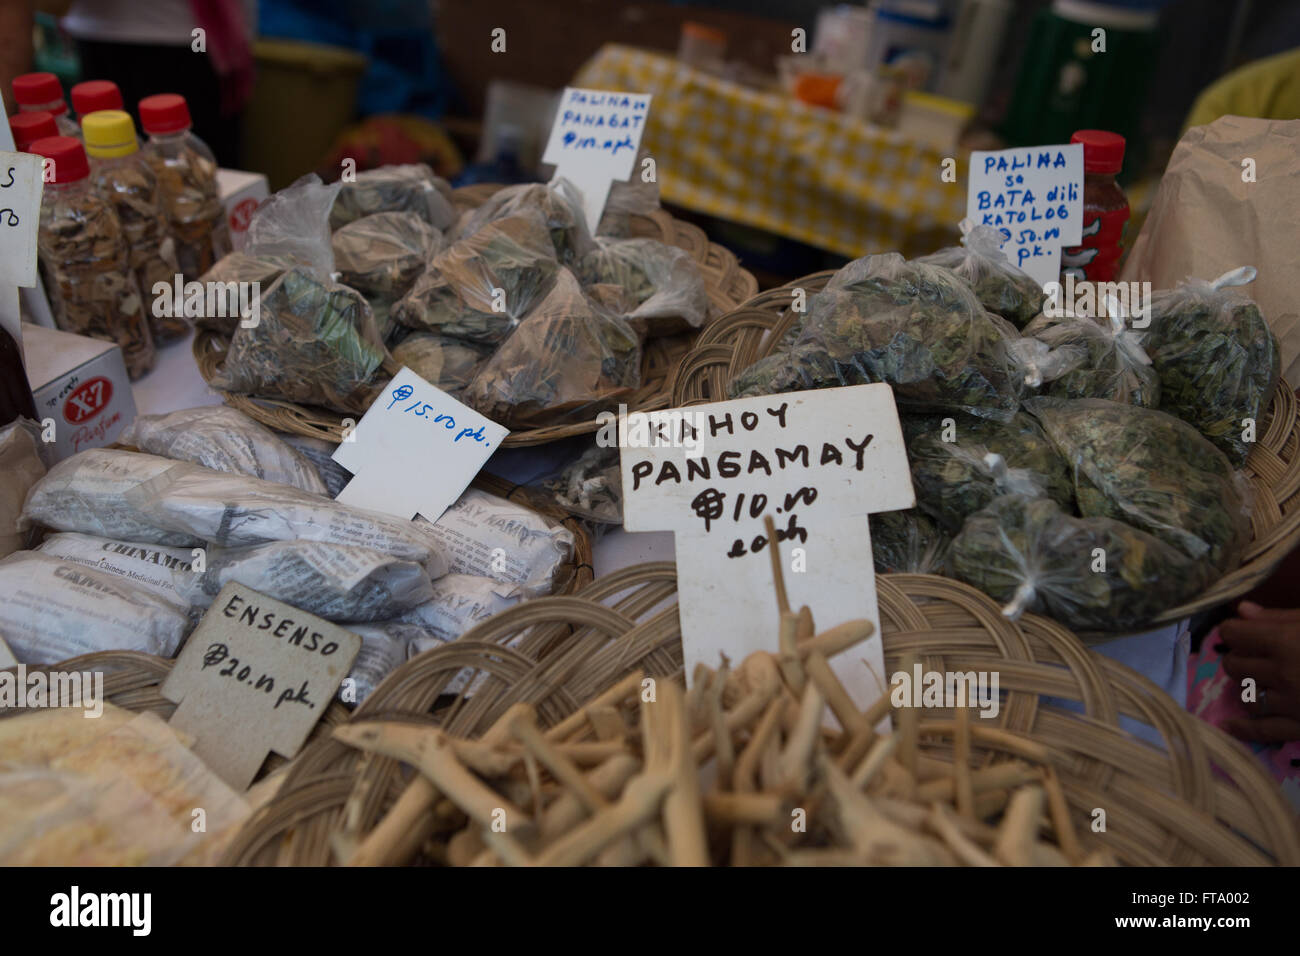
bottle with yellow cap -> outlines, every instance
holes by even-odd
[[[153,339],[158,344],[184,337],[191,328],[184,317],[171,315],[173,309],[155,310],[150,307],[159,294],[171,296],[171,291],[154,292],[156,287],[172,290],[178,272],[174,238],[169,233],[162,205],[156,173],[140,151],[133,122],[129,114],[120,110],[100,110],[83,115],[82,128],[86,151],[90,158],[92,178],[100,193],[113,204],[129,246],[129,261],[144,296]],[[155,311],[165,311],[167,315],[157,316]]]

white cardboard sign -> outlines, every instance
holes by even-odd
[[[455,502],[510,431],[493,422],[403,367],[331,457],[355,475],[336,498],[340,502],[409,519],[419,514],[434,523]]]
[[[1078,246],[1082,241],[1083,193],[1083,144],[1022,147],[996,151],[972,151],[966,216],[972,223],[1000,227],[1008,238],[1002,247],[1011,262],[1043,284],[1059,280],[1061,246]]]
[[[37,239],[42,191],[42,157],[32,154],[0,151],[0,284],[31,288],[37,281]]]
[[[169,723],[195,738],[194,750],[227,784],[240,791],[246,789],[271,750],[290,758],[297,753],[331,701],[362,645],[360,636],[233,581],[223,588],[185,645],[160,690],[164,697],[179,704]]]
[[[585,212],[589,228],[594,232],[600,219],[613,181],[627,181],[633,171],[652,95],[594,90],[568,87],[561,97],[542,162],[556,166],[556,178],[563,177],[575,183],[583,193]]]
[[[763,517],[770,514],[776,525],[791,607],[809,606],[820,631],[852,619],[871,619],[877,633],[867,642],[832,660],[832,666],[857,704],[864,709],[886,691],[868,514],[914,507],[916,500],[891,386],[874,384],[733,400],[650,414],[659,423],[647,448],[621,427],[620,442],[625,528],[631,531],[674,530],[686,676],[689,680],[698,661],[716,669],[722,652],[736,663],[755,650],[777,650],[778,617]]]

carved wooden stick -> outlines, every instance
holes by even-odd
[[[484,785],[457,760],[449,738],[439,730],[393,722],[366,722],[340,725],[333,730],[334,738],[361,750],[378,752],[403,761],[415,767],[433,783],[434,787],[449,797],[479,824],[489,828],[503,810],[512,832],[523,838],[534,830],[534,824],[526,813]]]

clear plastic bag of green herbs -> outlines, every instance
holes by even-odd
[[[929,517],[914,508],[906,510],[871,514],[869,520],[874,566],[877,573],[909,573],[942,574],[950,540]]]
[[[1012,495],[998,498],[968,518],[961,532],[955,537],[947,554],[947,574],[975,587],[1004,605],[1003,613],[1014,620],[1026,611],[1051,617],[1075,631],[1133,631],[1196,595],[1212,580],[1209,567],[1155,536],[1109,517],[1071,517],[1049,498]]]
[[[1160,408],[1195,426],[1238,467],[1243,466],[1253,446],[1253,438],[1280,378],[1280,352],[1278,343],[1257,305],[1234,287],[1254,280],[1256,269],[1243,266],[1212,281],[1193,280],[1152,296],[1150,327],[1141,338],[1161,382]]]
[[[1049,496],[1067,510],[1073,509],[1073,487],[1067,463],[1033,417],[1021,412],[1005,423],[963,415],[936,421],[927,429],[914,434],[908,441],[908,453],[918,508],[933,518],[947,534],[956,534],[967,517],[1001,495]]]
[[[1022,328],[1042,311],[1044,292],[1039,282],[1014,265],[1000,248],[1005,240],[999,228],[988,226],[975,226],[964,233],[960,246],[944,248],[935,253],[921,257],[916,261],[949,268],[968,283],[985,309],[1005,318],[1018,328]],[[970,223],[963,221],[963,228]]]
[[[811,301],[801,334],[784,359],[770,358],[744,371],[732,385],[731,397],[813,388],[884,382],[892,385],[899,408],[906,411],[966,411],[978,416],[1007,420],[1016,412],[1024,387],[1025,370],[1008,344],[1019,337],[1009,322],[986,311],[966,283],[944,267],[906,261],[897,252],[855,260],[838,271]]]
[[[1042,348],[1032,359],[1043,381],[1040,393],[1064,399],[1096,398],[1153,408],[1160,404],[1160,381],[1150,358],[1142,347],[1139,334],[1130,329],[1123,315],[1112,314],[1103,318],[1069,315],[1056,317],[1040,316],[1024,327],[1025,344],[1042,343]]]
[[[1217,448],[1186,423],[1160,411],[1098,399],[1065,400],[1041,397],[1027,400],[1024,408],[1036,417],[1071,468],[1078,510],[1085,517],[1110,517],[1140,528],[1171,544],[1219,574],[1236,566],[1250,537],[1250,492],[1248,483]]]
[[[338,412],[365,412],[382,384],[382,366],[387,355],[370,309],[361,293],[297,266],[283,273],[262,295],[257,324],[237,324],[222,367],[212,385],[226,390],[328,408]]]

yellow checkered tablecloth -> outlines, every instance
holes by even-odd
[[[958,239],[957,224],[965,215],[965,176],[950,184],[941,180],[943,153],[892,131],[779,95],[757,91],[685,66],[671,57],[617,45],[606,45],[577,73],[573,86],[654,95],[641,147],[654,158],[662,199],[689,209],[756,227],[852,257],[894,250],[909,256],[931,252]]]

